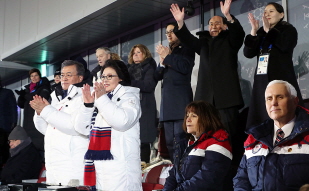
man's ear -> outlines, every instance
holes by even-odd
[[[222,29],[225,30],[227,30],[228,26],[225,24],[224,23]]]
[[[299,102],[299,98],[298,97],[294,97],[296,98],[293,98],[293,101],[296,106],[297,106]]]
[[[79,79],[81,83],[83,80],[83,76],[79,76]]]

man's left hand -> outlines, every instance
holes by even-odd
[[[232,18],[229,12],[230,10],[230,8],[232,0],[225,0],[224,5],[222,1],[220,1],[220,5],[222,14],[225,16],[228,21],[232,20]]]

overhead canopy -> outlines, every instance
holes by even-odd
[[[185,6],[187,2],[186,0],[118,0],[111,4],[56,32],[40,40],[3,59],[5,61],[9,61],[22,64],[16,69],[14,64],[9,64],[1,68],[1,76],[3,80],[7,80],[34,67],[41,63],[52,63],[59,59],[64,58],[68,55],[104,41],[109,38],[116,36],[122,33],[144,25],[162,17],[170,14],[169,8],[172,3],[177,3],[181,6]]]

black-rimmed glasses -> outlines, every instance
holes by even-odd
[[[102,74],[101,79],[105,80],[103,79],[110,80],[111,80],[113,76],[114,77],[118,77],[118,75],[109,75],[103,76]]]

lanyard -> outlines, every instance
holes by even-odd
[[[265,38],[264,36],[260,46],[260,55],[262,55],[262,48],[263,50],[262,46],[264,42]],[[269,53],[272,47],[272,45],[271,43],[268,47],[268,53]]]

